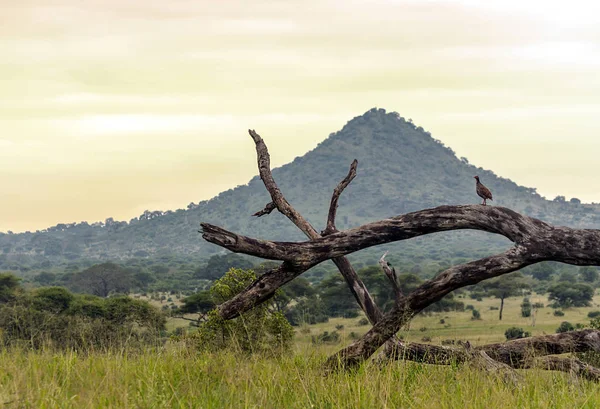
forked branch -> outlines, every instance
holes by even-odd
[[[219,307],[219,314],[226,319],[233,318],[271,297],[278,288],[317,264],[330,259],[337,265],[369,319],[375,325],[366,335],[332,357],[329,362],[333,365],[340,363],[345,367],[357,365],[369,357],[417,313],[456,289],[517,270],[528,265],[548,260],[578,265],[600,265],[600,230],[582,230],[552,226],[539,220],[525,216],[503,207],[473,205],[437,207],[394,217],[344,231],[336,231],[335,216],[339,195],[355,176],[356,161],[351,167],[347,177],[334,190],[326,227],[323,237],[289,204],[277,186],[271,174],[269,153],[261,137],[251,129],[250,134],[255,141],[260,175],[273,201],[254,215],[259,216],[269,213],[276,208],[290,219],[311,240],[304,242],[277,242],[246,237],[206,223],[201,224],[204,239],[232,251],[284,262],[280,266],[267,272],[241,293]],[[515,243],[514,247],[500,254],[450,268],[422,285],[406,296],[383,316],[362,282],[344,256],[365,248],[433,233],[461,229],[474,229],[502,235]],[[395,289],[397,284],[392,271],[383,259],[382,266]]]

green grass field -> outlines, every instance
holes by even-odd
[[[600,408],[600,386],[572,377],[567,374],[537,370],[520,371],[525,381],[518,387],[504,383],[501,379],[466,367],[432,366],[406,362],[391,363],[382,368],[366,365],[357,371],[324,376],[321,365],[328,354],[351,342],[349,333],[364,333],[370,327],[357,325],[359,318],[334,320],[297,331],[295,353],[278,359],[259,357],[238,357],[231,353],[199,354],[172,344],[155,352],[78,355],[73,353],[56,354],[51,352],[7,351],[0,352],[0,407],[15,408],[390,408]],[[416,318],[409,329],[401,332],[405,339],[419,341],[424,337],[431,337],[431,343],[440,343],[442,339],[463,339],[478,344],[504,340],[504,329],[511,326],[520,326],[534,334],[553,333],[562,320],[574,323],[588,323],[587,313],[597,307],[567,310],[564,317],[554,317],[550,308],[539,309],[535,327],[531,327],[531,319],[520,318],[520,298],[512,298],[506,301],[504,320],[498,323],[497,311],[490,311],[489,306],[498,306],[499,300],[486,299],[482,302],[463,300],[481,311],[482,320],[472,321],[470,312],[437,314]],[[343,325],[341,343],[333,345],[313,345],[310,340],[312,335],[335,330],[336,325]],[[547,302],[532,296],[531,301]],[[438,322],[443,318],[449,328]]]

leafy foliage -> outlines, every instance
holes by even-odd
[[[225,321],[213,310],[207,314],[207,318],[199,327],[197,331],[187,338],[199,349],[213,351],[230,349],[245,353],[282,353],[290,350],[294,332],[291,326],[282,313],[271,311],[267,303],[263,303],[236,319]],[[210,289],[210,294],[215,303],[221,303],[230,299],[240,292],[257,277],[252,270],[244,270],[231,268],[223,277],[216,281]]]
[[[556,333],[562,333],[575,330],[575,328],[571,323],[567,321],[563,321],[558,328],[557,327]]]
[[[562,281],[553,285],[548,289],[550,301],[554,301],[554,306],[565,307],[584,307],[590,305],[595,290],[589,284],[573,282]]]
[[[11,296],[6,298],[0,306],[0,343],[5,346],[17,345],[35,349],[49,347],[61,349],[75,349],[81,351],[87,351],[91,349],[105,349],[120,348],[126,345],[133,347],[157,343],[166,321],[164,315],[146,302],[126,297],[115,297],[106,299],[88,295],[76,295],[61,287],[41,288],[28,292],[13,286]],[[7,278],[7,282],[16,282]]]
[[[529,337],[531,336],[530,332],[527,332],[522,329],[524,328],[514,327],[509,327],[505,332],[505,336],[507,340],[510,340],[524,338]]]

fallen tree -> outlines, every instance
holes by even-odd
[[[348,368],[358,365],[373,355],[382,345],[387,344],[379,358],[395,357],[439,364],[451,360],[462,362],[472,359],[473,353],[422,344],[406,344],[395,338],[395,334],[419,312],[454,290],[514,271],[538,262],[551,260],[577,265],[600,265],[600,231],[552,226],[542,221],[522,215],[508,208],[476,205],[445,206],[419,211],[382,220],[344,231],[338,231],[335,225],[337,202],[342,192],[356,176],[357,160],[353,161],[348,174],[333,192],[326,228],[320,234],[288,202],[273,179],[270,168],[270,157],[265,143],[257,133],[250,129],[249,134],[255,142],[260,176],[272,199],[264,208],[253,215],[259,217],[269,214],[276,209],[290,219],[310,240],[303,242],[278,242],[246,237],[207,223],[201,223],[202,238],[231,251],[283,262],[279,266],[266,272],[238,295],[218,307],[218,312],[224,320],[234,318],[272,297],[277,289],[314,266],[326,260],[333,260],[346,281],[354,296],[373,326],[364,336],[329,358],[327,366]],[[395,292],[396,302],[390,311],[383,314],[345,256],[365,248],[433,233],[461,229],[472,229],[503,235],[514,243],[513,247],[502,253],[464,264],[451,267],[406,295],[401,292],[397,284],[395,274],[382,257],[380,263]],[[536,356],[570,352],[598,351],[598,331],[583,336],[591,337],[589,342],[567,342],[568,347],[557,350],[555,338],[534,337],[527,343],[517,341],[475,348],[487,368],[501,364],[513,368],[531,367]],[[597,369],[576,362],[554,357],[543,362],[548,369],[574,371],[582,375],[596,373]],[[502,351],[511,350],[508,361]],[[425,356],[437,358],[428,362],[423,360]]]

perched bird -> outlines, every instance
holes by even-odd
[[[480,182],[479,177],[480,176],[473,176],[476,180],[476,191],[477,195],[483,199],[482,205],[486,206],[486,200],[493,200],[491,191]]]

